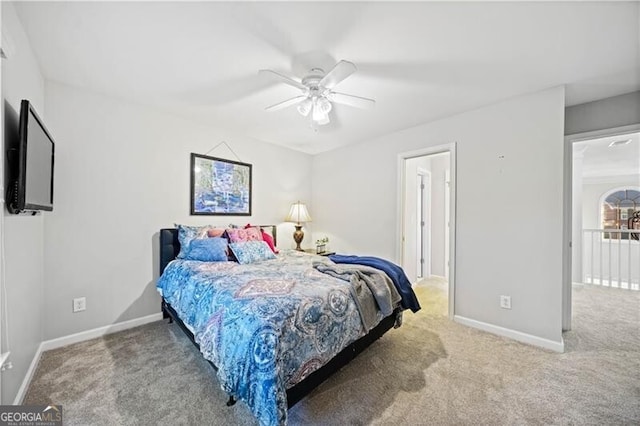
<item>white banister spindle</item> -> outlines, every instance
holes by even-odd
[[[640,230],[587,229],[583,229],[583,244],[582,255],[583,263],[582,267],[585,284],[601,285],[614,288],[640,291]],[[587,253],[589,246],[586,233],[591,235],[590,253]],[[628,239],[626,244],[621,240]],[[616,242],[612,241],[615,237]]]
[[[617,255],[618,265],[618,276],[617,274],[618,280],[617,278],[619,288],[622,288],[621,277],[622,279],[621,270],[622,249],[622,234],[619,234],[618,243],[618,251]],[[628,238],[630,239],[632,235],[628,234]]]
[[[596,276],[593,273],[593,265],[595,265],[594,255],[596,248],[594,239],[596,234],[592,232],[591,233],[591,284],[594,284],[594,279],[592,278]]]
[[[627,289],[631,290],[632,288],[631,266],[631,246],[632,234],[629,234],[628,243],[627,245],[628,249],[628,264],[627,285]]]
[[[603,277],[604,273],[603,266],[603,245],[600,239],[599,240],[599,281],[600,285],[604,285],[603,282]],[[611,234],[608,235],[611,236]]]
[[[608,257],[609,255],[608,264],[608,286],[610,287],[614,286],[612,284],[612,259],[611,255],[612,245],[612,235],[610,232],[609,236],[608,245]],[[601,275],[604,275],[603,271]]]

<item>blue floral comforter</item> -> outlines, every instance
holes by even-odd
[[[285,424],[287,412],[286,389],[296,384],[327,362],[349,344],[365,334],[358,310],[349,290],[349,283],[322,273],[311,266],[319,257],[293,251],[284,251],[276,259],[247,265],[230,262],[205,262],[174,260],[167,267],[158,282],[157,289],[193,333],[203,355],[218,367],[217,376],[224,391],[245,402],[262,425]]]

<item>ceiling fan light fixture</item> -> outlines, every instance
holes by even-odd
[[[322,106],[322,102],[321,102],[323,98],[319,99],[314,99],[313,105],[312,120],[319,125],[324,125],[330,122],[328,114],[329,113],[324,111]]]
[[[323,113],[328,115],[329,113],[332,109],[332,105],[330,101],[325,97],[323,97],[317,100],[317,106]]]
[[[300,114],[304,116],[308,116],[311,111],[313,107],[313,102],[308,98],[298,104],[297,109]]]
[[[332,91],[334,87],[354,73],[357,69],[355,65],[349,61],[341,60],[327,74],[321,68],[312,68],[307,75],[298,81],[275,71],[266,69],[260,70],[260,74],[268,75],[280,82],[296,88],[302,91],[300,95],[267,107],[267,111],[275,111],[295,105],[298,112],[304,117],[308,117],[311,128],[317,131],[317,126],[330,123],[329,115],[333,108],[333,103],[342,104],[359,108],[371,108],[376,102],[372,99]]]

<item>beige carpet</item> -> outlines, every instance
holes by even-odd
[[[565,334],[567,353],[553,353],[456,324],[446,318],[446,299],[442,282],[416,287],[423,309],[416,315],[407,313],[402,328],[390,332],[289,411],[289,425],[478,425],[636,425],[640,424],[640,293],[596,288],[577,288],[574,292],[574,331]],[[210,367],[176,326],[159,322],[44,353],[24,403],[54,403],[63,405],[66,425],[168,424],[254,425],[254,420],[242,402],[230,408],[225,406],[226,397],[219,387]]]

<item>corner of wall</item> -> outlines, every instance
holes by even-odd
[[[20,216],[8,215],[3,204],[1,213],[6,223],[0,236],[4,249],[3,257],[4,261],[2,275],[6,289],[3,304],[7,309],[2,312],[2,351],[11,351],[10,359],[14,368],[2,372],[2,392],[1,401],[4,405],[13,403],[39,356],[39,349],[43,336],[43,323],[42,316],[44,304],[43,216]],[[2,2],[2,26],[3,38],[10,38],[12,42],[11,54],[8,59],[2,59],[2,149],[4,153],[6,139],[17,134],[17,124],[21,98],[31,100],[41,113],[44,107],[44,80],[37,61],[13,4],[9,2]],[[3,171],[6,167],[3,161]]]

